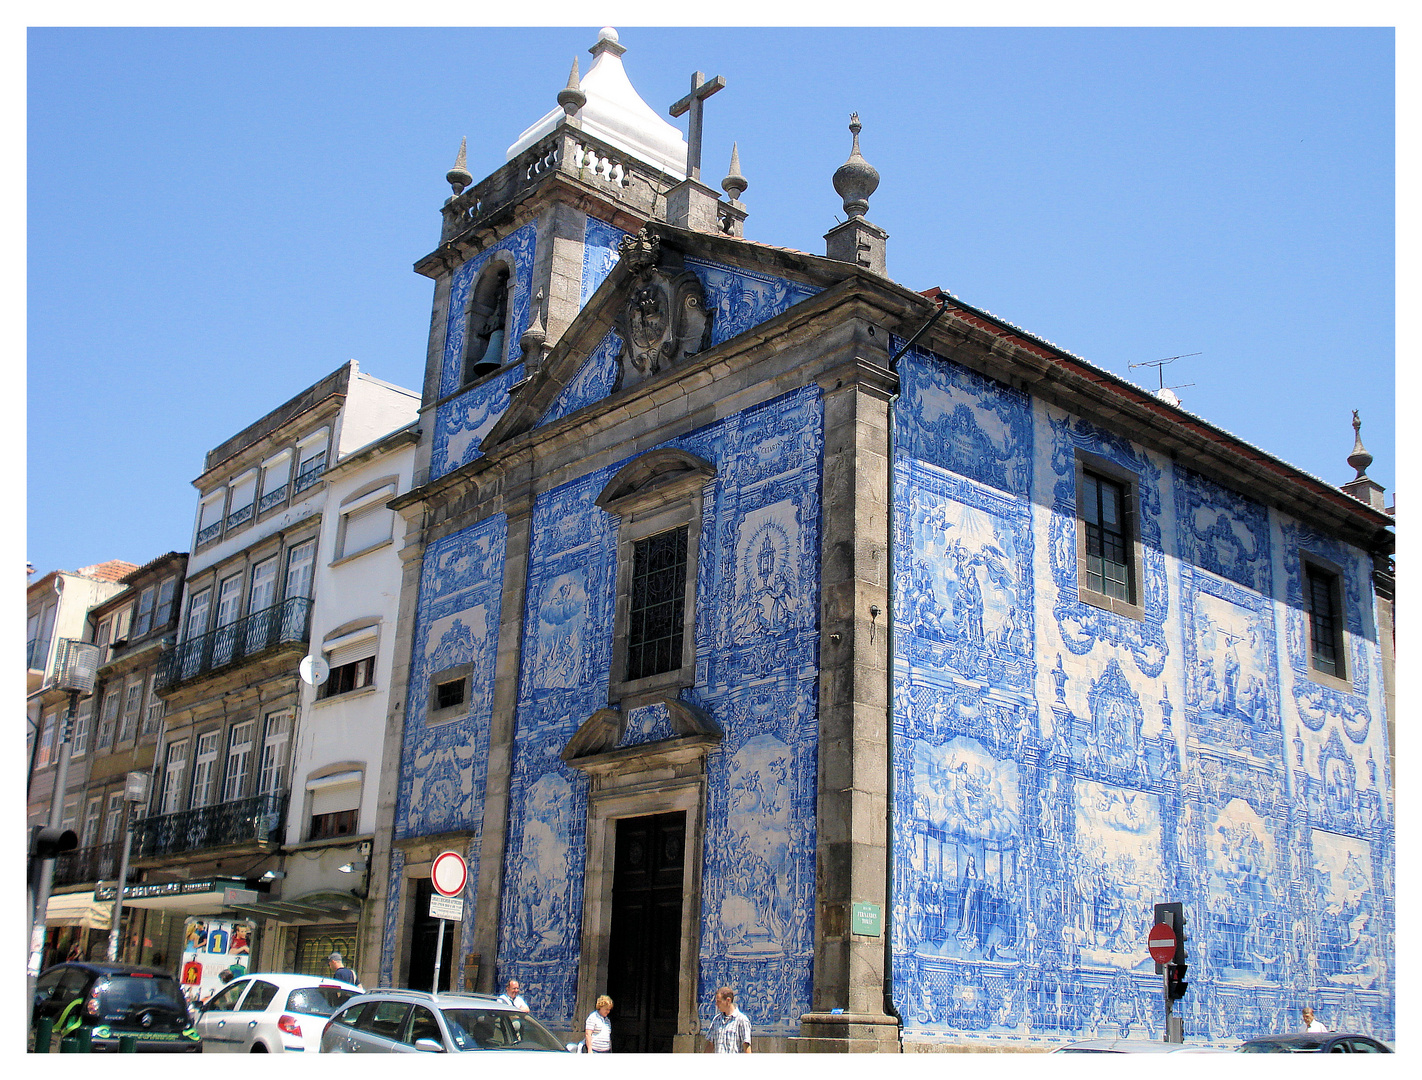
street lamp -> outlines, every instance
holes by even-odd
[[[62,637],[58,642],[55,668],[50,687],[69,693],[69,704],[60,735],[59,754],[50,799],[49,828],[57,829],[61,826],[71,752],[71,737],[79,699],[92,693],[95,685],[101,652],[100,646]],[[32,1020],[35,980],[39,974],[45,941],[47,908],[52,885],[54,858],[50,853],[41,858],[35,880],[31,912],[30,949],[27,966],[28,988],[28,1011]]]
[[[121,922],[123,906],[123,895],[126,883],[134,822],[140,806],[148,800],[149,776],[145,772],[134,771],[128,773],[124,792],[125,810],[125,830],[106,957],[111,962],[117,961],[121,934]]]

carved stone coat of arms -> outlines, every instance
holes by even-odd
[[[704,289],[694,273],[685,269],[678,253],[661,250],[660,238],[644,230],[636,236],[625,238],[619,246],[619,254],[632,273],[629,297],[615,320],[623,341],[615,390],[637,384],[705,348],[709,342],[712,315],[706,310]]]

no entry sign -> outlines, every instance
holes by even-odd
[[[1164,923],[1158,923],[1148,932],[1148,950],[1151,957],[1156,963],[1164,964],[1173,961],[1175,954],[1177,941],[1173,928]]]
[[[431,872],[431,878],[434,888],[441,894],[448,897],[459,896],[463,892],[467,879],[467,866],[463,857],[457,852],[448,850],[439,854],[433,861]]]

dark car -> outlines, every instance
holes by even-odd
[[[1247,1040],[1236,1049],[1241,1053],[1394,1053],[1392,1049],[1384,1043],[1365,1035],[1335,1032],[1265,1036]]]
[[[200,1053],[202,1040],[190,1017],[185,1000],[172,974],[158,969],[114,963],[69,962],[53,966],[42,973],[36,983],[34,1021],[47,1016],[53,1021],[51,1050],[58,1050],[60,1039],[83,1027],[89,1030],[93,1052],[117,1052],[123,1036],[134,1036],[137,1052]]]

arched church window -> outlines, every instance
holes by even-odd
[[[472,292],[466,319],[466,344],[462,383],[468,384],[503,367],[510,272],[507,264],[493,263],[483,270]]]

